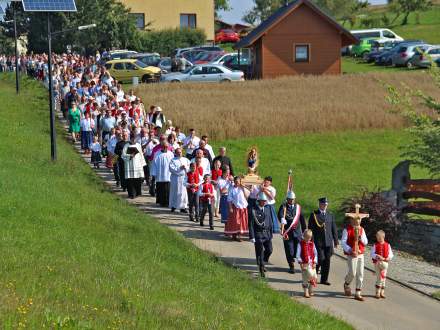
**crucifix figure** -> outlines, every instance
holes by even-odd
[[[359,254],[359,232],[361,221],[365,218],[369,218],[369,214],[365,213],[360,213],[361,204],[356,204],[355,206],[356,212],[354,213],[346,213],[345,216],[351,218],[353,222],[353,226],[355,231],[355,252]]]

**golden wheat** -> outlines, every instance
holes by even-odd
[[[207,134],[215,140],[230,139],[244,137],[285,135],[309,132],[334,131],[357,129],[370,129],[399,128],[404,126],[405,122],[400,116],[389,113],[389,107],[385,99],[387,92],[381,81],[397,85],[403,83],[422,90],[434,96],[439,96],[439,92],[428,75],[422,73],[408,72],[409,73],[380,74],[376,73],[338,76],[288,77],[271,80],[249,81],[243,83],[207,84],[192,83],[143,85],[137,88],[137,95],[141,96],[145,103],[159,105],[163,108],[167,117],[173,120],[174,125],[180,125],[185,132],[193,126],[200,134]]]

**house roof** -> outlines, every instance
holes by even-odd
[[[302,4],[306,5],[309,7],[338,30],[346,37],[346,42],[342,44],[342,47],[352,44],[357,43],[358,39],[354,36],[331,17],[326,14],[319,8],[309,0],[297,0],[291,2],[280,8],[253,30],[244,38],[234,45],[234,49],[238,49],[248,47],[254,43],[265,33],[296,9]]]

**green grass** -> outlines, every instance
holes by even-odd
[[[416,69],[408,70],[407,68],[387,66],[379,66],[372,63],[365,63],[362,59],[358,59],[351,57],[342,57],[342,72],[345,74],[359,73],[376,72],[409,72],[407,71],[415,72],[420,70]]]
[[[436,298],[436,299],[440,299],[440,291],[437,291],[433,293],[432,296]]]
[[[260,176],[272,175],[278,193],[277,202],[280,203],[284,197],[287,187],[288,169],[293,168],[295,189],[298,201],[303,207],[305,215],[317,207],[317,198],[327,196],[331,202],[331,210],[336,211],[344,198],[350,197],[364,188],[374,189],[378,187],[389,189],[391,185],[391,176],[393,167],[400,161],[399,152],[399,147],[409,141],[409,134],[403,131],[365,131],[363,132],[346,132],[330,134],[312,134],[293,136],[246,139],[233,141],[225,141],[216,145],[225,145],[228,149],[237,171],[241,173],[245,173],[245,159],[246,151],[250,146],[257,145],[260,155]],[[412,171],[413,177],[423,177],[424,173],[415,167]],[[338,221],[342,221],[343,217],[339,216]]]
[[[101,181],[62,137],[64,132],[58,127],[58,162],[50,163],[47,93],[38,83],[26,80],[22,82],[22,92],[18,98],[15,94],[13,80],[2,75],[0,79],[0,103],[8,114],[0,117],[0,129],[2,133],[0,179],[0,196],[2,203],[0,209],[0,248],[2,255],[0,266],[0,326],[5,329],[24,327],[35,329],[49,328],[102,329],[106,328],[129,329],[272,329],[277,328],[315,329],[349,329],[348,325],[334,318],[316,311],[268,288],[263,281],[252,280],[243,272],[224,266],[221,262],[196,248],[181,236],[126,203],[109,192]]]

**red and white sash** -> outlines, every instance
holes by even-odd
[[[283,236],[287,236],[292,230],[295,230],[298,225],[300,219],[301,211],[301,206],[298,204],[296,204],[297,208],[295,217],[292,222],[288,229],[284,231],[284,232]]]

